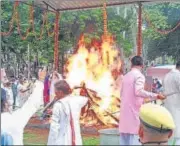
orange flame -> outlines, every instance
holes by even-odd
[[[87,88],[97,92],[97,96],[101,97],[101,101],[95,101],[98,102],[99,107],[95,106],[95,107],[91,106],[91,107],[98,116],[102,120],[104,124],[114,123],[112,119],[107,117],[104,112],[104,111],[108,110],[111,113],[118,111],[119,111],[119,108],[118,103],[113,96],[120,98],[119,96],[120,92],[117,87],[114,87],[115,83],[115,79],[111,72],[114,70],[120,70],[121,64],[119,56],[119,52],[115,47],[114,42],[112,37],[108,36],[108,38],[103,36],[101,44],[99,48],[96,46],[91,45],[90,49],[86,48],[84,41],[84,37],[81,37],[80,41],[79,42],[79,47],[76,53],[69,58],[67,68],[68,71],[66,75],[66,79],[72,88],[76,86],[80,86],[82,82],[85,83],[86,87]],[[81,121],[86,122],[86,118]],[[91,117],[87,117],[88,120]],[[93,123],[93,121],[90,122]],[[93,43],[96,44],[98,43]]]

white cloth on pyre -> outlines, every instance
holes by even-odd
[[[12,113],[6,112],[1,114],[1,131],[6,133],[12,136],[14,145],[23,145],[23,137],[24,129],[29,120],[32,116],[40,107],[43,103],[43,85],[41,82],[37,81],[36,81],[34,90],[33,92],[25,103],[21,108],[17,110]]]
[[[175,122],[176,126],[174,133],[174,137],[176,138],[180,138],[180,71],[176,70],[178,69],[174,69],[171,71],[166,75],[164,80],[163,83],[164,90],[166,94],[174,93],[179,92],[176,94],[174,94],[170,96],[168,96],[164,103],[165,107],[169,110],[172,115]]]
[[[81,108],[85,106],[88,100],[86,97],[80,96],[76,96],[70,95],[56,102],[53,108],[53,113],[51,123],[50,131],[47,145],[72,145],[72,140],[70,120],[70,109],[71,111],[73,120],[75,135],[75,144],[78,145],[82,145],[82,141],[80,129],[80,123],[79,123]]]

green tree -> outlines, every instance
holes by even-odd
[[[145,42],[148,47],[147,53],[148,51],[148,57],[150,60],[154,60],[155,58],[162,57],[165,55],[170,56],[168,57],[173,57],[175,61],[179,59],[180,47],[180,28],[177,28],[176,31],[174,31],[166,35],[162,35],[156,32],[152,27],[148,27],[144,32],[144,38]],[[162,30],[167,30],[172,28],[179,22],[180,14],[180,4],[165,3],[163,4],[158,4],[150,6],[146,6],[145,9],[146,9],[150,19],[157,29]]]

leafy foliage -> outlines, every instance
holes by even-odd
[[[93,38],[99,39],[103,33],[103,23],[102,10],[100,7],[99,9],[72,11],[62,12],[60,18],[59,39],[60,57],[60,62],[63,63],[64,61],[62,60],[67,52],[75,47],[79,38],[82,33],[84,33],[86,37],[86,41],[90,42],[92,37]],[[11,35],[2,37],[2,51],[5,56],[10,56],[4,58],[14,58],[9,60],[4,59],[4,64],[8,62],[8,63],[12,64],[17,62],[22,63],[22,62],[27,63],[27,45],[30,44],[31,54],[31,61],[34,56],[38,56],[39,60],[43,64],[53,63],[53,59],[54,37],[48,37],[47,31],[45,32],[42,39],[38,40],[31,33],[27,40],[21,40],[19,35],[17,32],[17,27],[15,26]],[[134,41],[136,34],[132,31],[133,27],[136,31],[136,21],[137,15],[135,9],[132,4],[132,6],[111,7],[107,9],[108,17],[108,31],[115,36],[117,45],[123,48],[126,56],[131,55],[133,46],[134,47]],[[148,55],[149,59],[153,59],[165,53],[165,54],[178,58],[179,45],[180,41],[179,36],[179,29],[175,32],[173,32],[167,35],[162,35],[155,32],[151,27],[147,27],[146,21],[144,21],[146,28],[143,33],[144,33],[144,42],[148,49]],[[158,28],[163,30],[168,28],[172,28],[177,22],[180,17],[180,4],[165,3],[163,4],[149,5],[145,5],[144,8],[147,12],[153,24]],[[13,8],[13,1],[2,1],[1,4],[2,8],[1,15],[2,32],[7,32],[9,28],[9,21],[11,20]],[[20,18],[22,32],[24,34],[29,25],[29,6],[21,3],[18,9]],[[42,18],[43,10],[39,8],[34,8],[35,28],[36,33],[40,35],[40,29],[42,25]],[[53,26],[55,19],[55,15],[52,13],[48,13],[48,27],[53,32]],[[127,10],[127,15],[128,16],[124,17],[124,13],[125,7]],[[126,34],[124,39],[123,35],[124,30]],[[17,60],[14,59],[16,55]]]
[[[168,56],[172,56],[174,58],[174,62],[175,61],[180,59],[179,55],[180,53],[180,27],[176,29],[177,30],[166,35],[162,35],[154,31],[152,28],[148,27],[145,31],[144,33],[146,41],[146,45],[148,46],[148,58],[151,60],[153,60],[158,57],[166,55]],[[158,4],[151,6],[144,7],[149,10],[148,11],[149,17],[152,22],[156,27],[157,28],[161,30],[166,30],[171,29],[175,26],[177,25],[177,24],[180,20],[180,4],[166,3],[162,4]]]

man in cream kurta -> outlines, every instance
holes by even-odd
[[[176,126],[174,133],[174,140],[176,141],[176,145],[180,145],[180,60],[176,65],[176,69],[174,69],[167,74],[164,80],[163,84],[165,93],[168,94],[173,93],[177,93],[167,97],[167,98],[164,103],[165,103],[165,106],[171,113],[175,122]]]
[[[86,104],[88,100],[86,97],[80,96],[76,96],[70,95],[71,91],[69,91],[70,88],[68,84],[63,80],[59,81],[55,84],[56,99],[57,98],[58,99],[53,108],[53,113],[51,123],[50,131],[48,141],[48,145],[78,145],[82,145],[82,140],[80,130],[80,126],[79,121],[81,109]],[[74,135],[74,136],[72,135],[73,133]],[[70,121],[72,120],[73,122]],[[74,140],[74,144],[73,143]]]

